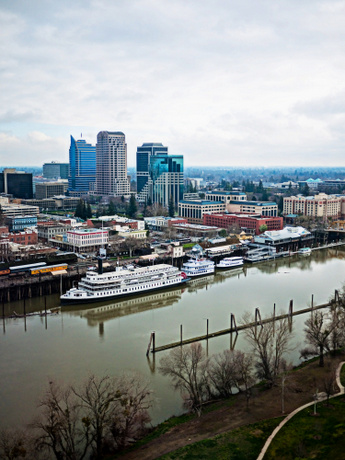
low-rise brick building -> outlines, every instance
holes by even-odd
[[[252,234],[259,235],[261,226],[265,225],[268,228],[265,230],[279,230],[283,229],[283,217],[270,217],[255,215],[219,213],[217,214],[209,213],[203,215],[203,221],[204,225],[216,226],[226,229],[234,225],[238,225],[240,229]]]

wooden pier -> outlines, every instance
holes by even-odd
[[[273,316],[269,318],[261,319],[259,308],[255,308],[255,321],[237,326],[236,324],[235,315],[231,314],[230,327],[225,329],[213,332],[209,332],[208,327],[208,319],[207,322],[207,331],[205,335],[184,339],[182,335],[182,324],[180,327],[180,339],[179,341],[156,347],[156,333],[152,331],[146,355],[148,356],[152,344],[151,352],[154,353],[171,349],[177,347],[190,344],[201,341],[206,340],[228,334],[237,334],[241,331],[249,328],[262,326],[267,323],[284,319],[288,319],[291,320],[291,326],[293,316],[301,315],[307,313],[311,313],[316,310],[323,309],[331,306],[333,302],[317,305],[313,305],[313,297],[312,295],[311,307],[296,311],[293,311],[293,300],[290,300],[288,313],[279,315],[275,315],[275,303],[274,305]],[[339,299],[339,294],[337,290],[335,292],[334,302]]]

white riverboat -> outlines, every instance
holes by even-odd
[[[190,253],[190,259],[182,265],[182,270],[188,278],[194,278],[200,276],[204,276],[214,274],[215,270],[215,263],[211,260],[207,259],[203,257],[203,251],[200,245],[195,245],[192,249]]]
[[[221,260],[216,266],[216,268],[221,270],[226,269],[230,269],[242,266],[243,264],[243,258],[238,256],[234,256],[232,257],[228,257]]]
[[[99,273],[91,270],[87,271],[86,276],[79,281],[77,288],[72,288],[60,297],[61,304],[81,304],[119,298],[168,288],[178,286],[184,283],[188,280],[187,276],[177,268],[167,264],[158,264],[153,266],[128,269],[118,269],[113,272]]]

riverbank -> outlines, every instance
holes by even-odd
[[[219,448],[223,449],[224,439],[220,436],[242,427],[247,427],[250,431],[259,430],[255,440],[256,450],[252,451],[252,456],[237,456],[236,458],[256,459],[267,438],[261,435],[258,427],[248,426],[262,421],[270,420],[269,429],[273,428],[280,423],[282,414],[282,403],[281,388],[279,385],[271,389],[267,389],[257,386],[247,409],[244,395],[240,394],[223,401],[210,405],[200,417],[192,416],[186,420],[186,416],[170,420],[165,424],[173,426],[160,435],[164,429],[164,424],[159,425],[146,440],[141,441],[136,448],[130,449],[118,457],[130,460],[139,458],[143,460],[153,460],[161,457],[179,459],[185,458],[183,448],[188,446],[188,455],[193,456],[193,445],[202,441],[209,440],[209,446],[212,446],[212,456],[202,458],[221,458],[215,454],[215,445],[219,444]],[[329,366],[335,366],[344,360],[344,353],[335,357],[328,356],[325,363],[325,367],[320,368],[317,360],[302,365],[290,372],[286,380],[284,405],[286,415],[305,403],[313,401],[313,396],[317,390],[322,391],[324,380],[329,371]],[[235,445],[231,439],[231,450],[240,455],[241,451],[241,444]],[[194,448],[198,449],[200,445],[196,444]],[[338,387],[333,393],[339,392]],[[159,437],[154,437],[156,432]]]

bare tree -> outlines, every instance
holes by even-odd
[[[250,387],[254,384],[253,369],[253,361],[251,356],[237,350],[224,350],[224,351],[214,356],[209,360],[208,373],[209,382],[218,396],[224,397],[228,397],[232,394],[234,389],[245,392],[248,402],[250,397]]]
[[[73,393],[79,398],[79,405],[83,411],[83,419],[85,424],[89,427],[91,436],[91,445],[97,459],[102,458],[106,438],[114,417],[116,410],[116,403],[122,394],[116,387],[115,380],[109,376],[105,376],[101,378],[91,375],[83,385],[79,388],[72,388]]]
[[[274,384],[276,379],[279,374],[281,363],[284,355],[289,349],[289,343],[291,336],[287,319],[282,319],[277,321],[267,322],[263,325],[255,325],[252,317],[246,314],[243,319],[245,324],[253,323],[253,325],[245,330],[246,337],[251,346],[254,353],[257,359],[255,366],[257,370],[257,377],[264,379],[270,387]]]
[[[137,375],[133,375],[125,375],[117,381],[117,385],[120,396],[116,403],[116,409],[113,416],[110,428],[111,433],[115,441],[118,448],[123,448],[130,442],[139,438],[145,432],[147,423],[149,423],[151,419],[147,410],[152,406],[153,401],[152,396],[152,392],[147,382]]]
[[[142,240],[138,240],[138,239],[133,237],[130,237],[126,238],[123,244],[129,251],[129,256],[132,257],[133,251],[138,248],[142,246],[143,243]]]
[[[327,406],[329,403],[329,399],[330,397],[334,392],[336,388],[336,370],[335,366],[329,363],[328,364],[328,371],[323,380],[323,389],[325,392],[327,396]]]
[[[176,348],[171,350],[169,354],[161,359],[159,370],[163,375],[171,377],[173,383],[175,388],[180,390],[183,398],[185,407],[195,412],[200,416],[203,403],[207,400],[208,393],[207,372],[207,360],[203,349],[200,343],[193,343],[190,347]]]
[[[236,354],[236,375],[235,384],[239,391],[245,392],[247,408],[248,408],[250,398],[252,394],[252,388],[255,382],[255,377],[253,371],[253,359],[252,355],[237,351]]]
[[[210,383],[214,389],[215,393],[221,397],[228,397],[233,394],[233,390],[236,386],[236,361],[235,356],[237,352],[236,351],[224,350],[224,351],[212,357],[209,361],[208,373],[209,377]]]
[[[330,320],[328,313],[319,310],[314,312],[305,322],[305,326],[306,326],[304,330],[307,342],[314,348],[310,351],[319,356],[319,366],[322,367],[324,366],[324,352],[325,350],[329,351],[330,347],[330,338],[332,333],[337,326],[339,322]]]
[[[82,460],[86,456],[90,443],[90,424],[87,419],[83,419],[80,415],[80,407],[79,402],[70,388],[65,388],[60,386],[53,382],[50,382],[49,386],[39,406],[42,410],[40,417],[33,422],[32,426],[36,433],[35,438],[36,450],[44,455],[48,455],[53,454],[57,460],[63,459],[76,460]]]
[[[31,444],[31,440],[27,432],[22,430],[10,429],[2,429],[0,432],[0,458],[6,460],[10,460],[21,459],[25,458],[26,460],[35,459],[32,448]]]

